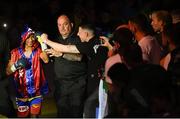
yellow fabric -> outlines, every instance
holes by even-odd
[[[41,94],[40,96],[36,96],[31,98],[18,98],[16,99],[24,102],[29,101],[30,101],[36,98],[42,98]]]

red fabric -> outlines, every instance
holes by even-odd
[[[33,75],[33,85],[29,85],[29,87],[27,86],[27,82],[28,82],[26,78],[26,70],[24,69],[17,70],[14,74],[14,78],[16,86],[17,92],[17,97],[24,98],[24,97],[28,98],[30,94],[28,94],[28,89],[33,86],[35,91],[35,95],[32,96],[34,96],[46,94],[48,91],[47,81],[46,81],[42,65],[40,60],[40,53],[42,52],[40,48],[37,48],[35,53],[33,57],[32,58],[32,67]],[[15,49],[11,51],[11,61],[14,63],[19,59],[22,57],[18,50],[19,49]]]

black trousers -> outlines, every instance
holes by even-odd
[[[84,117],[87,118],[96,118],[96,114],[97,112],[96,111],[98,110],[96,110],[99,105],[99,97],[98,96],[99,92],[99,88],[97,87],[93,92],[92,94],[88,96],[85,102],[84,109]]]
[[[58,113],[57,111],[57,116],[60,117],[70,117],[68,118],[76,117],[80,118],[83,117],[83,112],[84,104],[85,94],[86,80],[86,76],[82,76],[72,80],[68,80],[64,79],[56,78],[55,83],[55,90],[54,94],[56,102]]]

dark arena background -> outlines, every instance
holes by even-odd
[[[19,39],[19,32],[21,33],[23,25],[27,24],[35,30],[48,33],[52,37],[56,36],[57,29],[56,22],[58,15],[64,13],[70,15],[74,21],[76,26],[78,26],[79,22],[86,21],[91,22],[105,31],[113,31],[119,24],[126,23],[128,18],[138,13],[144,13],[147,15],[155,10],[166,10],[170,11],[179,9],[178,0],[15,0],[17,1],[11,0],[0,0],[0,23],[2,31],[4,31],[8,34],[7,36],[11,43],[11,49],[19,45],[19,41],[16,39]]]

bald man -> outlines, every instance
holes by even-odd
[[[56,101],[58,112],[58,117],[64,117],[62,118],[68,117],[72,117],[70,118],[76,117],[80,118],[83,117],[83,107],[85,91],[86,79],[86,63],[83,58],[81,54],[62,53],[57,51],[52,48],[48,52],[51,57],[54,57],[54,64],[55,78],[54,82],[55,86],[55,90],[54,94]],[[73,32],[73,23],[67,15],[60,15],[57,20],[58,32],[59,30],[58,36],[56,40],[56,42],[61,43],[65,45],[73,44],[74,45],[80,42],[80,40],[78,36]]]

